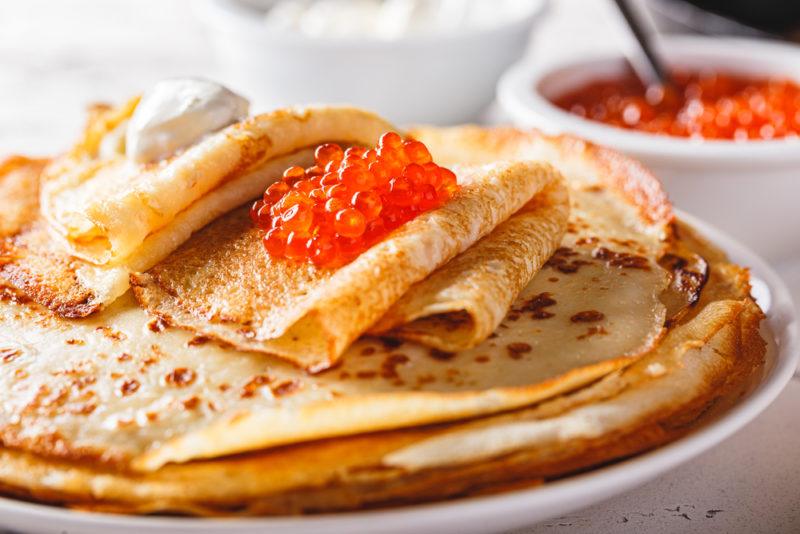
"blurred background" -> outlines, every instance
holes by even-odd
[[[0,153],[23,152],[48,154],[65,148],[82,125],[84,107],[92,101],[119,101],[163,78],[190,75],[219,79],[252,99],[262,110],[293,81],[263,71],[274,70],[273,49],[278,47],[287,62],[294,63],[304,53],[312,57],[320,51],[298,31],[294,43],[275,34],[286,34],[268,26],[263,12],[273,3],[268,0],[58,0],[1,0],[0,5]],[[509,11],[531,12],[522,28],[523,42],[518,39],[499,52],[492,73],[474,72],[483,89],[482,99],[488,86],[492,95],[501,70],[524,55],[543,60],[584,50],[617,49],[628,40],[611,0],[511,0]],[[800,2],[781,0],[648,0],[639,2],[662,31],[756,36],[773,39],[800,39]],[[440,85],[451,70],[475,71],[475,58],[457,48],[439,65],[447,71],[428,71],[429,85]],[[402,65],[392,64],[386,56],[396,53],[397,44],[407,38],[391,37],[369,39],[380,46],[377,54],[402,82],[408,82]],[[302,92],[329,101],[331,70],[298,65],[319,81]],[[426,42],[418,35],[410,36],[417,46],[408,53],[416,58],[436,53],[442,42]],[[373,80],[365,65],[356,65],[363,74],[349,81],[350,88],[371,88]],[[350,35],[340,54],[362,53],[371,46]],[[451,123],[478,119],[484,109],[453,114]],[[252,25],[244,29],[225,12],[250,14]],[[475,86],[461,85],[458,92],[475,93]],[[496,43],[483,41],[478,48],[496,48]],[[257,34],[255,42],[243,34],[252,29]],[[244,54],[233,54],[241,40]],[[493,6],[497,0],[477,0]],[[283,0],[283,4],[305,0]],[[392,109],[378,110],[391,115]]]
[[[797,297],[800,293],[800,213],[793,204],[800,193],[800,151],[797,140],[770,143],[772,147],[744,147],[700,157],[697,145],[662,150],[628,143],[606,128],[595,131],[591,125],[570,128],[575,118],[551,121],[526,108],[526,97],[514,101],[514,92],[533,90],[534,80],[522,76],[522,88],[511,89],[502,105],[497,103],[498,82],[512,77],[513,64],[525,74],[575,59],[632,55],[636,44],[613,0],[59,0],[0,0],[0,156],[16,153],[50,155],[66,149],[83,124],[86,105],[95,101],[119,102],[166,77],[197,76],[218,80],[250,99],[255,112],[282,105],[307,102],[348,102],[372,108],[402,125],[423,122],[443,124],[474,122],[538,127],[555,132],[569,131],[632,154],[657,172],[677,206],[711,221],[758,250],[777,266]],[[707,35],[715,39],[700,42],[703,47],[732,37],[749,39],[726,47],[725,68],[770,69],[800,81],[800,2],[781,0],[630,0],[646,29],[659,35],[654,44],[668,56],[680,47],[669,39],[675,34]],[[705,65],[703,56],[692,59]]]

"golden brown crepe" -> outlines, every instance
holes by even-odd
[[[328,141],[365,144],[373,143],[383,133],[392,129],[390,124],[373,114],[355,108],[319,106],[282,109],[253,117],[208,136],[182,153],[155,164],[136,164],[121,155],[104,158],[100,156],[78,159],[68,156],[68,161],[58,162],[44,177],[41,195],[41,211],[51,227],[72,255],[98,265],[120,263],[134,255],[138,256],[147,238],[173,224],[178,216],[188,210],[195,211],[195,203],[210,193],[230,188],[229,181],[254,172],[267,162]],[[237,192],[226,205],[230,209],[258,196],[265,186],[263,176],[250,176],[249,182],[232,188]],[[196,230],[217,217],[204,217]]]
[[[664,238],[664,227],[654,223],[671,219],[671,206],[661,185],[643,165],[614,151],[571,136],[550,137],[534,130],[525,131],[512,128],[497,128],[489,129],[476,126],[460,126],[451,128],[419,127],[411,130],[407,133],[427,145],[436,161],[443,165],[479,165],[491,162],[514,160],[546,161],[557,167],[572,187],[593,187],[610,188],[636,209],[635,216],[626,210],[619,214],[627,219],[626,223],[637,232]],[[630,225],[633,221],[632,216],[641,219],[637,225]]]
[[[147,270],[176,249],[196,231],[236,207],[256,197],[289,166],[312,164],[314,146],[326,141],[369,145],[392,126],[373,114],[353,108],[322,106],[278,110],[251,118],[213,134],[179,155],[155,164],[134,164],[119,153],[103,154],[100,147],[122,127],[137,105],[137,98],[118,108],[97,107],[92,113],[87,130],[73,149],[47,167],[42,178],[41,205],[43,220],[29,222],[0,244],[3,256],[9,258],[0,275],[36,301],[66,317],[83,317],[102,309],[128,290],[130,273]]]
[[[520,407],[586,385],[654,347],[662,333],[666,309],[659,299],[669,286],[670,273],[655,262],[663,245],[655,236],[665,234],[668,220],[642,221],[635,206],[610,187],[604,190],[574,190],[576,215],[572,225],[607,224],[601,242],[624,254],[636,255],[641,265],[619,266],[610,258],[592,257],[600,242],[568,236],[566,244],[522,291],[494,335],[476,347],[455,354],[429,349],[409,342],[399,346],[366,337],[349,347],[339,367],[313,376],[267,355],[242,353],[176,329],[163,330],[127,297],[100,313],[81,321],[58,319],[32,304],[0,306],[3,332],[15,332],[2,345],[16,354],[0,374],[0,401],[8,401],[0,435],[5,443],[45,454],[99,458],[143,469],[154,469],[170,461],[184,461],[311,439],[462,418]],[[235,212],[198,233],[195,242],[215,245],[189,262],[181,251],[171,256],[206,283],[215,280],[202,270],[217,263],[216,256],[252,257],[264,249],[257,240],[246,239],[251,225],[244,210]],[[240,284],[249,275],[226,271],[215,273],[232,300],[251,291]],[[47,445],[53,431],[59,435],[57,449]],[[642,224],[662,231],[637,232]],[[52,404],[47,400],[52,393],[59,399]]]
[[[417,130],[439,159],[477,164],[543,155],[566,175],[572,207],[562,244],[521,291],[493,334],[475,347],[453,353],[427,348],[414,342],[365,337],[352,344],[337,367],[312,375],[269,355],[243,352],[152,319],[127,295],[88,319],[66,320],[4,287],[0,310],[0,491],[84,509],[131,513],[174,512],[205,515],[266,514],[331,511],[432,500],[537,483],[646,450],[689,432],[708,408],[738,393],[764,358],[764,344],[757,330],[763,315],[749,296],[748,273],[685,227],[675,224],[667,201],[655,178],[625,157],[567,138],[550,139],[534,132],[460,128]],[[215,254],[244,257],[259,244],[247,239],[247,214],[241,209],[205,228],[195,237],[219,244]],[[194,255],[188,272],[216,259]],[[215,271],[219,279],[233,279],[231,271]],[[206,271],[194,280],[213,281]]]
[[[472,348],[487,338],[499,325],[515,299],[552,254],[563,236],[569,214],[569,202],[565,185],[560,181],[545,190],[487,236],[432,274],[412,287],[370,328],[370,332],[416,341],[440,350],[453,352]]]
[[[252,454],[164,467],[150,474],[132,474],[107,466],[52,459],[8,448],[0,450],[0,482],[7,493],[86,509],[122,513],[174,512],[204,515],[252,515],[320,512],[412,503],[530,486],[657,446],[690,432],[711,407],[736,399],[764,358],[764,345],[757,330],[763,315],[748,296],[747,271],[726,263],[717,251],[695,238],[687,227],[681,227],[682,242],[711,260],[711,276],[698,303],[657,347],[634,364],[585,387],[522,410],[469,422],[349,437],[278,448]]]
[[[305,263],[272,258],[260,247],[262,232],[245,224],[236,226],[241,232],[228,240],[202,233],[148,273],[131,277],[135,295],[145,308],[172,324],[228,342],[240,349],[276,354],[314,372],[336,365],[345,349],[364,332],[416,283],[421,281],[528,204],[518,224],[530,223],[529,212],[534,214],[533,235],[520,234],[521,227],[513,226],[504,230],[525,241],[525,246],[537,249],[529,267],[514,268],[512,259],[506,262],[511,278],[517,278],[516,289],[499,300],[499,309],[470,347],[484,340],[497,325],[514,298],[535,272],[533,263],[541,265],[558,244],[566,226],[567,198],[559,177],[549,166],[522,162],[459,170],[461,190],[443,207],[418,215],[339,270],[319,269]],[[228,220],[211,225],[227,229]],[[559,194],[539,195],[550,192],[549,187],[558,189]],[[509,275],[497,274],[502,284]],[[538,214],[540,206],[547,212]]]

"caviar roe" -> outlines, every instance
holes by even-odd
[[[270,256],[304,262],[310,262],[319,267],[336,267],[346,264],[398,227],[421,213],[441,206],[456,194],[458,186],[453,172],[434,163],[426,146],[419,141],[402,139],[397,133],[389,132],[382,135],[376,148],[351,147],[345,150],[335,144],[323,144],[316,149],[314,165],[306,169],[296,166],[288,168],[281,179],[268,187],[262,198],[252,205],[250,215],[255,225],[264,231],[263,243]]]
[[[800,133],[800,85],[787,79],[757,78],[724,73],[679,71],[672,72],[673,85],[665,88],[655,87],[646,88],[632,71],[625,72],[622,76],[591,81],[554,99],[554,103],[561,108],[586,118],[623,128],[667,135],[708,139],[757,140],[797,137]]]

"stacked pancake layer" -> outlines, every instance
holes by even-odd
[[[241,205],[270,180],[271,170],[254,181],[252,166],[296,157],[308,139],[362,142],[363,135],[347,137],[352,125],[333,122],[268,157],[258,147],[256,161],[221,182],[230,201],[177,232],[175,220],[220,190],[213,187],[145,221],[135,238],[100,223],[106,236],[53,207],[84,160],[79,148],[44,172],[45,219],[35,216],[42,162],[17,159],[3,167],[0,193],[29,209],[2,217],[4,298],[0,304],[0,487],[13,494],[78,507],[133,513],[268,514],[335,510],[448,497],[506,485],[538,482],[645,449],[682,435],[709,404],[736,392],[762,360],[765,349],[757,330],[762,315],[748,295],[747,273],[674,219],[659,184],[642,168],[625,158],[579,141],[511,130],[421,129],[411,133],[429,146],[437,163],[455,167],[463,189],[452,203],[412,221],[348,266],[332,272],[270,260]],[[78,273],[87,268],[132,271],[132,290],[102,300]],[[144,255],[149,237],[170,228],[170,245],[154,256]],[[273,113],[271,138],[282,135],[284,116]],[[225,135],[258,128],[254,118]],[[357,114],[377,130],[381,120]]]

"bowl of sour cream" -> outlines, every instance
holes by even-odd
[[[226,83],[248,96],[259,109],[312,102],[345,103],[369,108],[400,124],[419,122],[449,124],[475,120],[493,99],[496,82],[507,67],[524,54],[533,25],[545,8],[545,0],[330,0],[209,0],[199,5],[199,14],[208,27]]]

